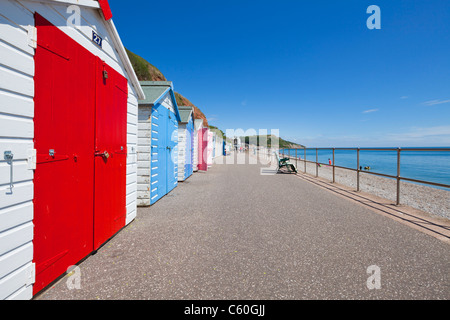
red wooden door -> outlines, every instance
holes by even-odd
[[[34,120],[35,136],[34,141],[37,152],[37,164],[34,176],[34,255],[33,260],[36,265],[36,280],[33,291],[37,293],[65,272],[69,266],[77,263],[106,241],[125,225],[126,170],[127,80],[122,76],[37,13],[35,17],[38,31],[38,44],[35,56],[35,116]]]
[[[67,267],[79,261],[93,250],[93,210],[94,138],[95,84],[92,70],[95,66],[95,57],[39,15],[36,13],[36,24],[38,31],[38,44],[35,56],[35,111],[34,124],[35,136],[34,141],[37,152],[37,162],[34,178],[34,261],[36,265],[36,281],[34,287],[35,294],[66,271]]]
[[[125,225],[126,209],[126,162],[127,152],[126,148],[127,134],[127,79],[97,58],[97,74],[96,89],[97,93],[96,100],[95,176],[94,235],[94,244],[95,250]]]

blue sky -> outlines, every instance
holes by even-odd
[[[225,2],[213,1],[130,1],[109,0],[113,13],[113,19],[125,46],[160,69],[169,81],[173,81],[175,90],[184,95],[204,112],[210,123],[222,129],[279,129],[281,137],[312,147],[367,147],[450,146],[450,1],[446,0],[376,0],[372,1],[358,0],[259,1],[231,0]],[[365,24],[370,15],[366,11],[370,5],[378,5],[381,10],[381,29],[369,30]]]

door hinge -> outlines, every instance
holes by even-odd
[[[28,28],[28,45],[31,47],[36,49],[37,47],[37,28],[34,26],[29,25]]]
[[[36,149],[30,149],[29,148],[27,157],[28,169],[30,170],[34,170],[36,169],[37,153]]]

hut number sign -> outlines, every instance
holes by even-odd
[[[75,28],[80,28],[81,26],[81,10],[79,6],[75,5],[72,5],[67,8],[66,13],[71,14],[67,19],[67,26]],[[92,31],[92,41],[98,45],[100,47],[102,47],[102,43],[103,39],[93,30]]]
[[[102,47],[102,43],[103,39],[94,31],[92,31],[92,41],[98,45],[100,47]]]

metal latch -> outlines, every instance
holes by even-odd
[[[96,156],[100,156],[104,158],[104,159],[108,159],[110,156],[110,155],[107,151],[101,152],[96,151],[94,155]]]
[[[5,151],[4,154],[4,158],[10,166],[10,188],[12,193],[12,188],[14,187],[13,182],[13,159],[14,155],[13,155],[12,151]]]

